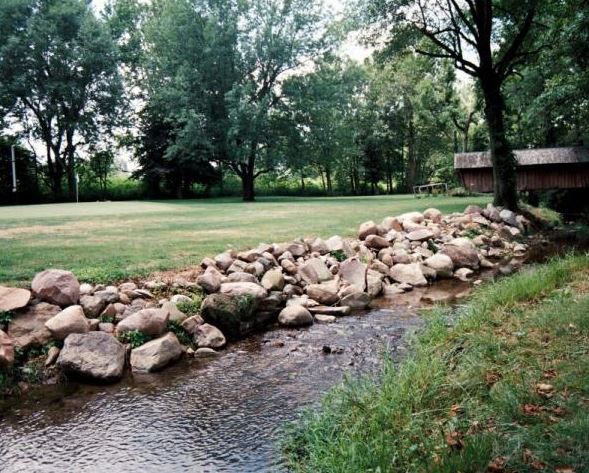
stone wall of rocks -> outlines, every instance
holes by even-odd
[[[183,356],[212,356],[230,340],[237,340],[274,323],[290,327],[308,326],[316,322],[327,323],[354,310],[367,308],[374,297],[392,297],[442,278],[456,278],[468,282],[480,269],[493,268],[500,259],[523,256],[528,247],[519,241],[528,224],[524,217],[489,205],[484,209],[471,205],[462,213],[446,215],[435,209],[389,217],[378,223],[370,221],[361,224],[355,240],[341,237],[302,239],[284,243],[261,244],[256,248],[238,252],[231,250],[203,260],[195,281],[183,281],[170,287],[160,281],[125,282],[116,286],[81,284],[70,271],[50,269],[37,274],[31,284],[31,290],[0,287],[0,311],[9,311],[14,314],[5,331],[0,330],[0,367],[13,364],[15,346],[23,350],[53,342],[45,361],[46,366],[54,365],[65,374],[105,382],[119,381],[127,368],[140,372],[157,371]],[[189,316],[178,309],[181,302],[191,302],[194,290],[201,290],[206,294],[198,315]],[[148,342],[132,349],[121,342],[127,332],[143,334]],[[182,345],[169,323],[181,330],[190,343]],[[156,294],[180,292],[168,298],[157,298]]]

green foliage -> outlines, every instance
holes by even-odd
[[[0,311],[0,327],[4,327],[8,326],[13,317],[13,313],[10,311]]]
[[[568,257],[483,287],[475,293],[471,302],[460,309],[437,308],[427,316],[428,326],[412,344],[412,355],[399,365],[387,362],[379,380],[351,381],[332,391],[323,401],[321,411],[307,413],[300,424],[293,427],[284,448],[294,470],[318,472],[347,471],[484,471],[492,461],[501,456],[507,458],[506,470],[528,471],[532,460],[544,462],[548,470],[564,464],[580,468],[588,462],[585,430],[589,424],[589,416],[583,402],[589,392],[586,380],[589,373],[589,363],[585,355],[589,338],[587,279],[589,255]],[[538,384],[550,384],[550,396],[542,396]],[[525,406],[537,406],[537,414],[526,414]],[[462,448],[452,443],[457,437]]]
[[[192,346],[194,343],[193,337],[183,328],[181,324],[175,321],[168,321],[168,330],[174,333],[178,339],[181,344],[185,346]]]
[[[119,341],[124,344],[129,344],[132,348],[136,348],[150,341],[151,337],[138,330],[132,330],[134,331],[129,331],[121,333],[118,336]]]
[[[329,253],[336,261],[341,262],[345,261],[348,257],[347,256],[343,250],[334,250]]]
[[[196,315],[200,313],[200,311],[204,297],[204,294],[194,294],[192,300],[193,301],[186,301],[178,303],[177,306],[178,310],[189,316]]]

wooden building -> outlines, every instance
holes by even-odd
[[[589,188],[589,147],[569,147],[567,148],[551,148],[514,151],[518,162],[516,171],[517,175],[517,187],[519,191],[524,191],[548,189],[562,189]],[[493,192],[493,174],[490,156],[488,152],[455,153],[454,158],[455,169],[465,188],[475,192]]]

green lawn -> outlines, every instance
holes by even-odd
[[[379,220],[387,216],[434,206],[445,213],[463,210],[468,203],[485,204],[488,197],[467,198],[433,197],[416,200],[412,195],[330,198],[264,198],[255,203],[243,203],[235,199],[176,201],[82,203],[8,207],[0,207],[0,283],[27,285],[36,272],[51,267],[70,269],[82,280],[93,282],[109,282],[127,277],[145,275],[152,271],[187,267],[200,261],[203,256],[213,255],[230,247],[242,248],[262,242],[278,242],[302,236],[353,235],[359,223],[370,219]]]

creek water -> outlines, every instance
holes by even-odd
[[[309,328],[297,330],[277,329],[256,335],[230,346],[221,356],[207,360],[186,359],[160,373],[128,376],[120,383],[110,386],[69,385],[42,388],[35,396],[20,400],[0,413],[0,469],[3,473],[34,472],[259,472],[284,470],[278,446],[285,424],[295,419],[305,407],[314,405],[329,388],[338,383],[347,375],[376,375],[385,352],[398,360],[402,355],[407,333],[422,325],[415,304],[420,294],[416,292],[399,305],[385,299],[378,300],[377,308],[340,318],[334,324],[316,324]]]

